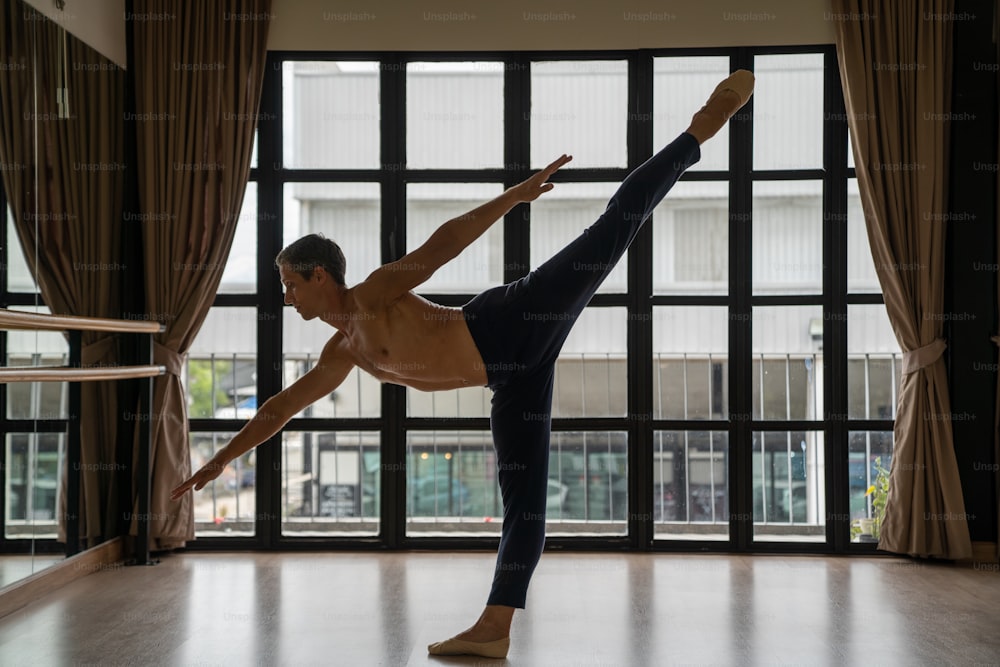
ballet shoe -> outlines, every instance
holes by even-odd
[[[712,105],[715,98],[725,91],[731,91],[737,95],[738,103],[734,105],[721,105],[719,110],[726,114],[727,121],[738,109],[745,105],[753,93],[755,80],[754,74],[747,70],[737,70],[717,85],[704,107]]]
[[[431,644],[427,647],[429,654],[446,656],[455,655],[471,655],[489,658],[506,658],[509,648],[509,638],[486,642],[473,642],[453,638],[444,641]]]
[[[747,70],[738,70],[718,84],[702,108],[693,116],[691,125],[687,131],[701,143],[715,135],[729,120],[737,111],[745,105],[753,93],[755,79],[753,74]]]

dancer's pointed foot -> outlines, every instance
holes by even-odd
[[[473,655],[492,658],[505,658],[509,648],[509,637],[514,608],[502,605],[487,605],[476,623],[467,630],[445,641],[433,643],[428,646],[428,652],[433,655]]]
[[[486,642],[475,642],[453,638],[428,645],[428,652],[432,655],[471,655],[489,658],[506,658],[509,648],[509,638],[503,638],[498,640]]]
[[[747,70],[738,70],[720,83],[715,89],[703,107],[693,115],[690,127],[685,131],[690,134],[701,144],[716,134],[740,108],[746,104],[753,92],[754,86],[754,75]]]

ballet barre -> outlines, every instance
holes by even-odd
[[[33,313],[0,309],[0,330],[66,331],[69,339],[69,364],[65,366],[42,366],[0,367],[0,384],[22,382],[56,382],[65,381],[69,383],[69,426],[67,437],[66,551],[68,557],[80,552],[79,520],[79,505],[81,458],[81,381],[140,380],[139,403],[139,453],[136,468],[143,473],[136,476],[137,528],[135,559],[136,564],[152,564],[149,557],[151,468],[150,457],[152,437],[151,424],[152,378],[166,373],[165,366],[153,364],[153,334],[165,332],[165,326],[155,321],[132,320]],[[134,334],[141,336],[134,365],[81,366],[82,335],[83,331]]]
[[[8,367],[0,368],[0,383],[66,381],[70,382],[93,381],[106,381],[124,379],[133,379],[158,376],[165,373],[165,366],[118,366],[84,367],[77,368],[68,366],[59,367],[31,366],[29,367]]]
[[[166,329],[159,322],[142,320],[122,320],[107,318],[45,314],[0,309],[0,330],[38,330],[57,331],[62,330],[95,331],[129,333],[160,333]]]

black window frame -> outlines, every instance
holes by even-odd
[[[258,164],[249,177],[258,184],[258,254],[257,291],[252,294],[219,294],[213,306],[257,307],[259,314],[257,338],[258,396],[262,400],[281,390],[282,330],[282,294],[272,262],[282,241],[282,186],[289,182],[373,182],[381,186],[381,261],[398,260],[406,243],[406,184],[426,182],[500,182],[509,187],[529,175],[531,62],[561,60],[625,60],[628,64],[628,167],[560,172],[554,181],[619,181],[653,153],[653,59],[658,57],[723,56],[730,58],[730,69],[753,69],[755,56],[804,53],[824,55],[823,169],[753,170],[752,102],[731,121],[729,170],[688,172],[681,180],[728,181],[730,202],[729,231],[729,294],[712,296],[652,294],[652,224],[645,225],[628,253],[628,291],[624,294],[596,294],[589,307],[627,307],[629,417],[554,419],[553,431],[628,431],[628,534],[620,537],[549,537],[548,546],[561,549],[805,553],[873,553],[874,545],[849,542],[847,444],[850,431],[892,431],[894,421],[847,419],[847,309],[849,305],[883,304],[882,295],[847,292],[847,181],[855,176],[847,161],[848,133],[835,48],[831,45],[767,47],[521,52],[269,52],[260,111]],[[280,488],[280,433],[258,449],[257,518],[254,537],[202,537],[188,546],[203,549],[261,548],[284,549],[369,548],[496,548],[497,537],[406,537],[405,470],[407,433],[414,430],[488,430],[486,418],[442,419],[407,417],[403,387],[382,385],[382,418],[293,419],[285,431],[377,431],[381,434],[382,462],[380,534],[376,537],[301,537],[281,535]],[[405,169],[406,129],[406,65],[409,61],[504,61],[504,169]],[[282,163],[282,62],[291,61],[374,61],[380,63],[380,169],[286,169]],[[652,389],[652,309],[657,306],[726,306],[729,310],[729,419],[708,421],[652,419]],[[726,430],[729,435],[730,539],[724,541],[654,540],[651,457],[656,430]],[[755,306],[822,305],[825,376],[824,419],[813,421],[755,421],[751,413],[751,312]],[[823,181],[823,289],[821,294],[753,296],[751,276],[752,192],[755,181],[813,179]],[[755,541],[753,537],[751,440],[754,431],[822,430],[825,440],[826,541],[820,543]],[[523,205],[510,212],[503,222],[505,280],[514,280],[528,271],[530,212]],[[241,427],[238,420],[191,419],[191,432],[233,431]],[[459,306],[474,294],[424,295],[441,304]]]

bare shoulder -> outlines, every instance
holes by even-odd
[[[347,338],[341,331],[337,331],[324,345],[318,361],[317,366],[332,367],[346,363],[354,365],[354,354]]]
[[[384,282],[386,267],[383,266],[373,272],[362,281],[350,288],[350,296],[359,311],[365,312],[382,310],[388,303]]]
[[[383,309],[404,297],[410,292],[412,286],[405,280],[407,269],[411,265],[406,262],[406,258],[383,265],[371,272],[364,280],[353,287],[353,296],[360,309],[373,311]]]

